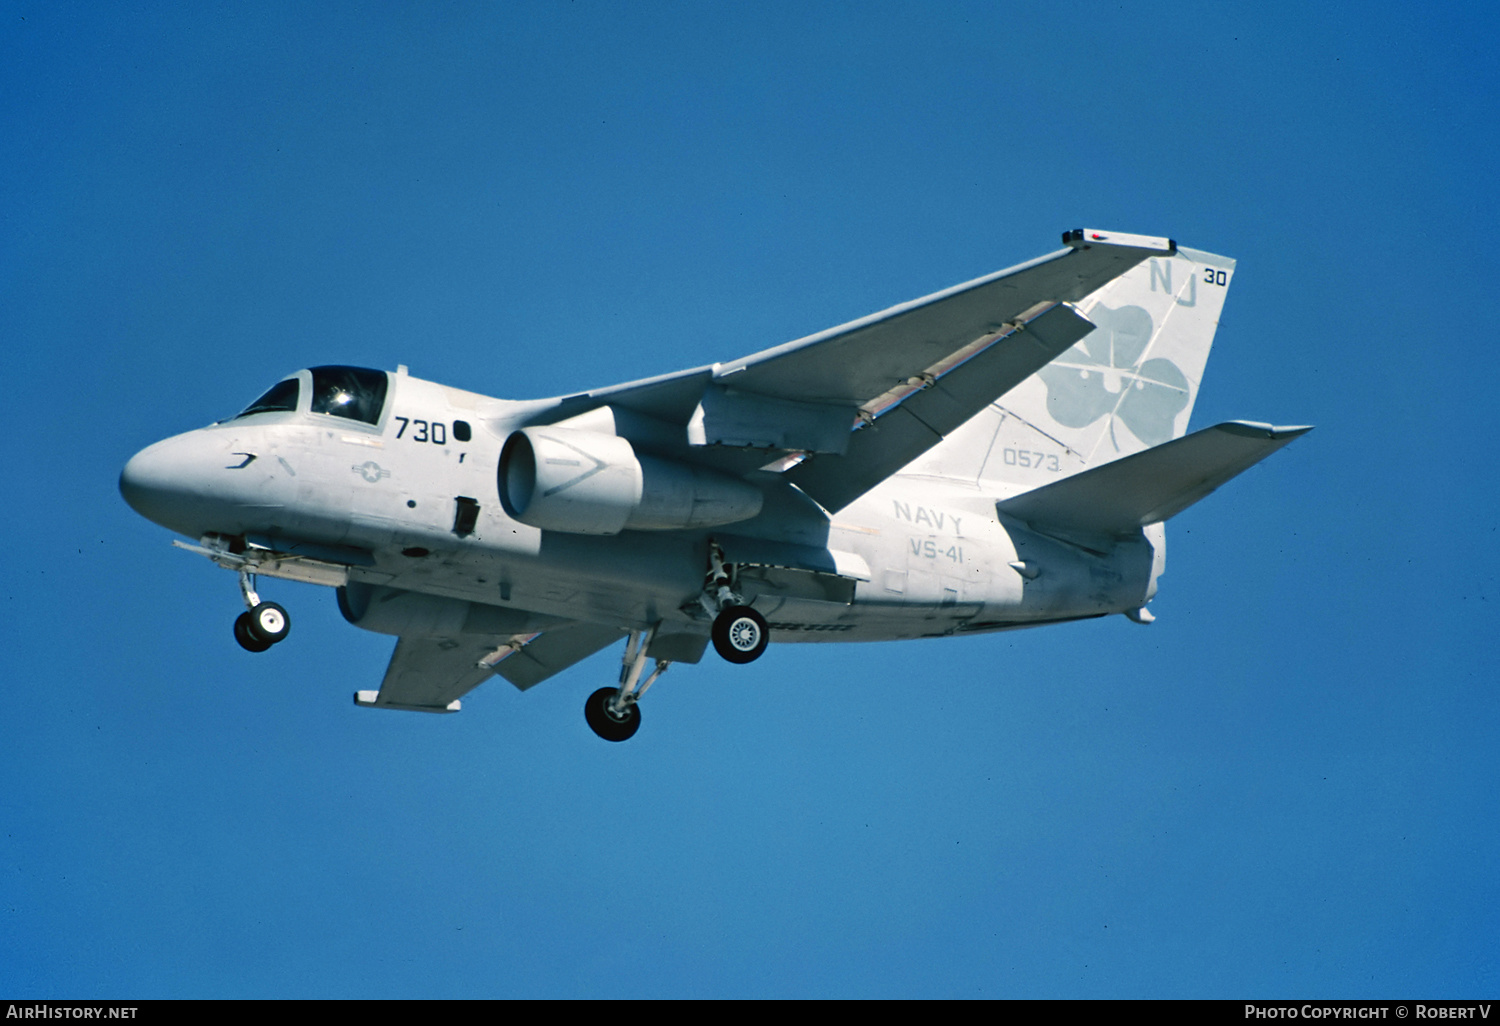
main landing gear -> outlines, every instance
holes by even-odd
[[[733,589],[734,569],[724,563],[722,552],[717,544],[710,543],[711,568],[700,602],[705,611],[713,618],[711,637],[715,649],[723,659],[736,664],[744,664],[754,661],[764,652],[769,640],[769,627],[763,616],[744,602]]]
[[[756,660],[764,651],[769,641],[769,630],[765,619],[753,608],[742,605],[729,605],[722,610],[714,620],[711,633],[712,642],[718,654],[731,663],[744,664]]]
[[[626,740],[633,736],[639,728],[641,717],[640,710],[634,701],[625,703],[622,710],[617,711],[618,688],[604,687],[590,695],[585,705],[585,718],[591,729],[600,737],[607,741],[618,742]]]
[[[255,590],[253,574],[241,568],[239,575],[241,591],[247,608],[234,622],[234,635],[237,642],[246,650],[252,652],[264,652],[287,637],[290,629],[290,616],[284,608],[273,602],[262,602]]]
[[[647,660],[646,651],[657,630],[654,626],[645,632],[631,631],[623,659],[619,686],[602,688],[590,695],[585,704],[585,717],[589,726],[599,737],[612,742],[625,741],[634,735],[640,726],[641,715],[638,703],[646,691],[670,665],[670,661],[658,659],[654,669],[644,682],[639,681]]]
[[[732,663],[743,664],[755,661],[765,650],[769,640],[769,627],[763,616],[748,605],[734,589],[735,568],[725,563],[719,546],[710,542],[711,566],[697,604],[712,619],[711,636],[714,647],[723,658]],[[626,741],[638,731],[641,720],[639,699],[670,665],[668,660],[656,658],[655,667],[645,680],[641,680],[648,659],[647,652],[656,634],[657,625],[645,631],[631,630],[622,662],[619,686],[601,688],[589,696],[585,703],[585,718],[590,727],[599,737],[612,742]],[[691,601],[682,611],[695,616],[697,611]]]

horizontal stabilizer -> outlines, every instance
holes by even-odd
[[[1130,534],[1147,525],[1169,519],[1312,428],[1308,426],[1283,427],[1236,421],[1217,425],[999,502],[997,510],[1038,530],[1089,545],[1089,541]]]

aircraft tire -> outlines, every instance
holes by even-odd
[[[262,602],[248,612],[247,629],[251,635],[269,645],[275,644],[287,638],[290,627],[290,617],[284,608],[273,602]]]
[[[737,664],[744,664],[754,661],[765,651],[769,640],[769,629],[764,617],[750,606],[728,606],[714,620],[711,635],[715,650],[727,661]]]
[[[241,647],[248,651],[257,653],[266,651],[271,647],[271,643],[263,640],[254,635],[251,630],[249,612],[242,612],[234,622],[234,637]]]
[[[638,706],[634,703],[629,704],[626,718],[620,719],[609,711],[608,704],[619,689],[612,687],[605,687],[591,694],[585,704],[585,716],[589,726],[602,739],[613,742],[621,742],[627,740],[635,734],[641,722],[641,714]]]

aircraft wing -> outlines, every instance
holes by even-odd
[[[613,627],[581,622],[566,625],[546,631],[498,664],[496,672],[523,691],[621,639],[626,632]]]
[[[766,460],[744,461],[766,450],[812,454],[786,476],[827,509],[837,511],[913,460],[979,411],[1073,345],[1095,327],[1070,306],[1149,257],[1177,251],[1170,239],[1076,230],[1065,234],[1067,249],[734,361],[571,397],[559,404],[558,416],[587,405],[612,404],[687,427],[687,440],[697,459],[736,473]]]
[[[919,385],[907,385],[888,398],[877,401],[870,420],[849,436],[845,453],[818,453],[786,472],[785,476],[826,509],[835,513],[930,449],[988,405],[1074,345],[1095,327],[1070,307],[1057,302],[1046,302],[999,333],[986,333],[976,351],[950,370],[928,371]]]
[[[1067,233],[1068,247],[1016,267],[1003,270],[715,368],[715,383],[735,390],[787,400],[857,408],[951,358],[987,335],[1000,332],[1041,304],[1072,302],[1083,298],[1151,256],[1175,252],[1172,240],[1081,231]]]
[[[379,690],[355,693],[355,703],[366,706],[438,713],[460,711],[459,698],[497,673],[523,691],[620,639],[624,632],[614,628],[585,623],[570,623],[533,635],[501,636],[465,635],[454,638],[400,637]],[[495,652],[508,644],[515,647],[495,660]],[[490,665],[478,665],[489,656]]]

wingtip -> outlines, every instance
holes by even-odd
[[[1314,425],[1279,426],[1261,422],[1231,421],[1216,426],[1221,430],[1238,435],[1271,439],[1293,439],[1314,430]]]
[[[1087,249],[1097,245],[1102,246],[1142,249],[1165,256],[1174,256],[1178,251],[1178,245],[1174,239],[1091,229],[1076,228],[1062,233],[1063,245],[1078,249]]]

